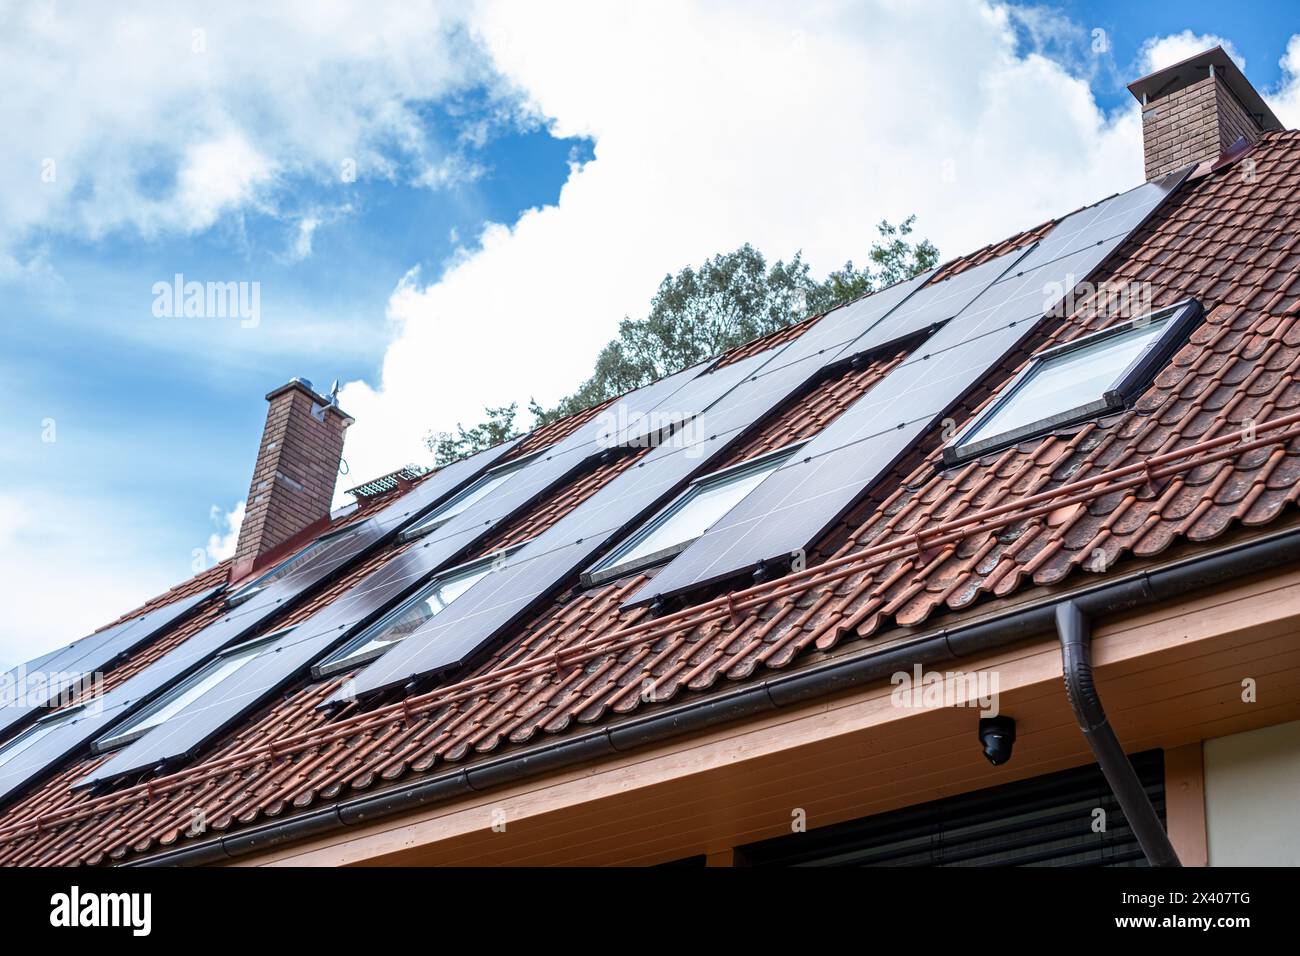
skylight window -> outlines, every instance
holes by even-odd
[[[448,606],[491,571],[494,563],[502,555],[492,555],[440,574],[406,600],[315,666],[312,671],[318,677],[344,670],[376,658],[417,630]]]
[[[407,540],[426,534],[449,521],[483,498],[506,481],[511,476],[525,467],[545,451],[544,449],[520,459],[491,469],[449,500],[428,514],[402,533],[402,539]]]
[[[276,581],[287,577],[327,554],[336,553],[337,549],[361,530],[363,525],[359,524],[326,535],[316,540],[305,548],[276,565],[255,579],[243,585],[228,597],[228,603],[233,606],[244,602]]]
[[[792,455],[796,448],[787,448],[699,479],[622,545],[583,575],[585,583],[590,586],[664,561],[678,553],[702,535]]]
[[[74,717],[82,708],[76,707],[44,717],[0,747],[0,768],[4,766],[48,736],[52,732]]]
[[[1199,303],[1190,300],[1040,353],[1014,378],[992,404],[953,439],[943,452],[946,465],[954,465],[1066,425],[1125,407],[1145,387],[1200,320],[1202,312]]]
[[[119,747],[135,740],[154,728],[183,712],[209,691],[227,680],[258,656],[272,640],[281,637],[293,628],[288,628],[225,651],[205,666],[108,734],[95,742],[92,749],[99,753]]]

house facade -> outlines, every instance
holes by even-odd
[[[1228,56],[1216,48],[1132,84],[1144,118],[1145,183],[430,474],[403,470],[354,489],[352,506],[329,510],[349,417],[308,382],[294,380],[271,393],[236,555],[99,631],[9,672],[0,739],[0,863],[7,865],[934,865],[1294,865],[1300,862],[1300,381],[1300,133],[1285,130]]]

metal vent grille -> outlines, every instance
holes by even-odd
[[[428,473],[430,469],[414,465],[409,465],[390,473],[369,481],[350,489],[346,493],[358,499],[374,497],[393,490],[399,487],[399,483],[403,481],[412,481]]]
[[[945,799],[747,846],[741,853],[749,865],[762,866],[1146,866],[1145,857],[1098,767],[1094,765]],[[1165,816],[1163,752],[1151,751],[1129,757],[1163,823]],[[1098,807],[1105,812],[1105,830],[1095,833],[1093,823]]]

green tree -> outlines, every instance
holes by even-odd
[[[440,467],[473,453],[494,446],[516,435],[517,402],[506,406],[485,409],[486,420],[478,425],[468,429],[457,423],[457,434],[430,432],[425,439],[425,444],[434,454],[435,464]]]
[[[763,254],[748,243],[733,252],[716,255],[697,268],[688,267],[664,277],[644,319],[623,318],[617,336],[598,353],[592,375],[576,391],[548,410],[532,400],[528,406],[536,427],[644,385],[776,330],[932,268],[938,261],[938,249],[927,240],[911,241],[915,220],[912,215],[896,226],[884,220],[876,226],[879,236],[868,252],[868,265],[860,270],[850,261],[818,282],[799,252],[788,263],[779,260],[769,266]],[[458,436],[429,436],[426,440],[439,465],[510,437],[514,432],[516,405],[486,410],[487,421],[469,430],[457,425]]]

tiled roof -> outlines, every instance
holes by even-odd
[[[941,281],[959,274],[1005,254],[1021,248],[1044,237],[1061,220],[1052,219],[1033,228],[986,246],[981,249],[948,262],[937,270],[934,281]]]
[[[1253,151],[1253,177],[1231,167],[1191,179],[1104,267],[1111,283],[1150,282],[1156,307],[1194,295],[1205,305],[1206,319],[1132,408],[945,470],[938,435],[928,437],[825,537],[813,556],[807,585],[772,584],[773,598],[760,589],[735,613],[653,621],[646,609],[622,611],[619,604],[647,580],[640,574],[584,590],[575,581],[471,670],[398,705],[362,712],[354,702],[333,713],[316,709],[348,676],[290,687],[197,761],[172,775],[98,797],[68,789],[102,758],[76,758],[0,816],[0,863],[106,863],[183,842],[195,808],[203,809],[210,831],[224,832],[550,735],[802,662],[834,647],[867,651],[908,628],[1032,586],[1049,587],[1157,557],[1177,542],[1192,547],[1238,529],[1291,520],[1300,485],[1300,438],[1267,439],[1267,424],[1300,408],[1300,132],[1268,133]],[[820,383],[758,428],[727,460],[736,461],[816,432],[901,358],[893,353]],[[1086,302],[1070,320],[1044,322],[1023,347],[973,391],[971,403],[951,416],[963,422],[1036,351],[1104,326],[1107,318],[1087,318]],[[482,554],[529,536],[584,500],[602,479],[581,475],[482,545]],[[1157,467],[1149,480],[1112,481],[1115,470],[1216,438],[1255,424],[1261,429],[1258,444],[1228,445],[1194,467]],[[951,540],[916,537],[1041,493],[1047,501],[965,530]],[[303,616],[391,557],[401,544],[373,557],[291,615]],[[816,581],[816,569],[829,559],[842,569],[832,580]],[[599,465],[606,480],[630,459]],[[1073,493],[1092,478],[1104,485]]]
[[[725,352],[715,363],[716,368],[724,368],[751,356],[794,340],[809,330],[826,313],[818,313],[754,339]]]

